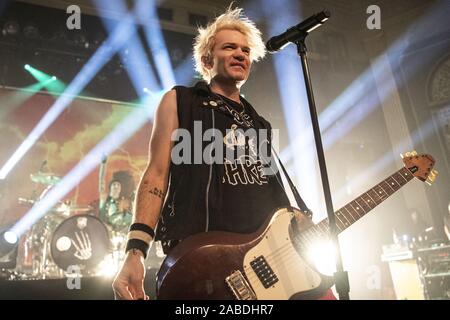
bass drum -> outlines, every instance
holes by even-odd
[[[56,265],[67,272],[79,272],[83,274],[89,274],[95,272],[95,269],[99,264],[110,252],[110,240],[108,230],[102,221],[96,217],[85,214],[73,216],[65,220],[56,228],[51,241],[51,255]]]

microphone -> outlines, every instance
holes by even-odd
[[[266,44],[266,48],[269,53],[274,53],[280,50],[286,46],[290,42],[294,42],[302,38],[303,38],[313,30],[322,25],[330,16],[329,10],[325,10],[311,16],[297,25],[292,27],[288,29],[283,33],[268,40]]]

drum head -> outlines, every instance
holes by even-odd
[[[56,228],[51,241],[51,254],[54,261],[60,268],[67,271],[70,266],[75,266],[79,267],[82,273],[93,271],[109,252],[110,248],[109,234],[104,224],[96,217],[89,215],[78,215],[69,218],[64,221]]]

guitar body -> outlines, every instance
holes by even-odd
[[[289,208],[282,208],[275,211],[267,220],[259,230],[251,234],[240,234],[221,232],[208,232],[189,237],[175,247],[165,259],[157,275],[157,299],[237,299],[241,300],[306,299],[316,299],[322,297],[333,284],[332,278],[319,273],[305,260],[306,248],[319,238],[329,233],[328,218],[313,226],[310,218],[297,209]],[[422,155],[412,152],[402,157],[405,166],[334,213],[337,231],[341,232],[357,221],[415,177],[422,181],[433,182],[437,173],[433,168],[435,161],[431,155]],[[324,256],[331,253],[323,252]],[[291,232],[294,228],[297,232]]]
[[[299,252],[293,247],[291,222],[296,212],[299,232],[312,226],[312,221],[296,209],[281,208],[274,213],[259,230],[251,234],[239,234],[224,232],[211,232],[195,235],[186,239],[174,248],[165,259],[157,276],[157,299],[164,299],[272,299],[313,299],[321,297],[332,285],[331,278],[320,274],[308,264]]]

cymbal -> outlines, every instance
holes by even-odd
[[[74,206],[69,208],[69,210],[72,212],[88,212],[92,210],[93,208],[89,206],[84,207],[82,206]]]
[[[34,205],[36,201],[32,199],[22,198],[20,197],[19,196],[18,201],[19,204],[31,207]]]
[[[53,210],[53,211],[61,213],[72,212],[88,212],[93,210],[93,207],[88,205],[88,206],[69,205],[64,203],[61,203],[59,206],[54,209]]]
[[[51,173],[39,173],[41,172],[34,174],[30,174],[30,177],[33,182],[42,184],[47,185],[54,185],[58,183],[61,179],[62,178]]]

